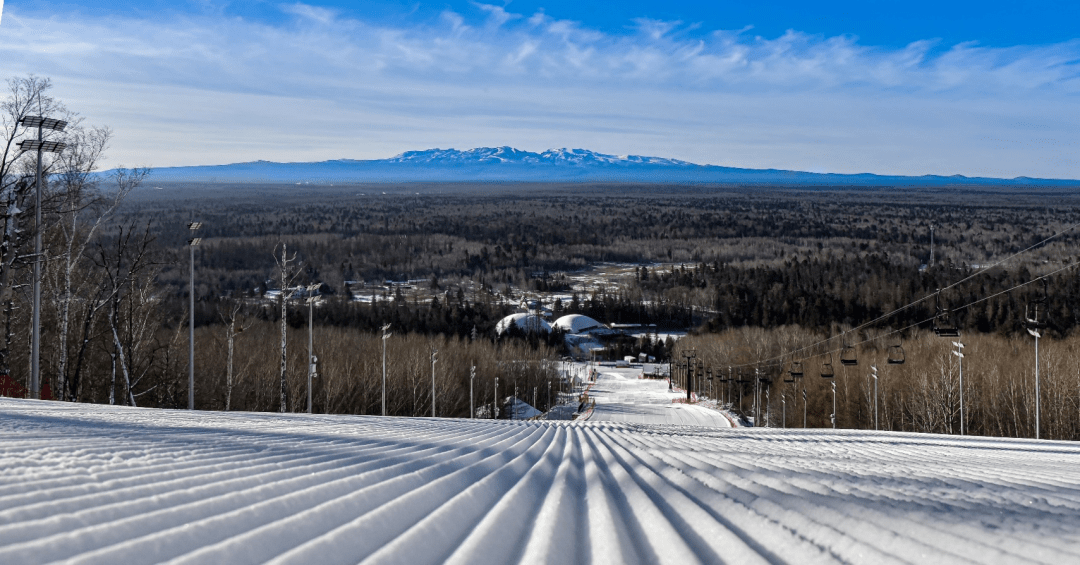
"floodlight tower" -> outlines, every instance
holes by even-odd
[[[34,399],[40,398],[40,329],[41,295],[42,229],[42,186],[43,182],[42,167],[43,152],[59,153],[66,147],[65,143],[54,141],[45,141],[43,135],[44,130],[62,131],[69,124],[65,121],[37,116],[25,116],[19,122],[24,127],[38,129],[36,140],[24,140],[19,143],[21,151],[37,151],[35,193],[36,207],[35,220],[35,247],[33,267],[33,292],[30,397]]]
[[[189,379],[188,410],[194,410],[194,314],[195,316],[194,306],[195,302],[194,297],[195,292],[194,281],[194,255],[195,247],[198,246],[202,238],[198,237],[194,237],[195,232],[202,227],[202,222],[189,222],[188,227],[193,237],[188,240],[190,253],[189,306]]]

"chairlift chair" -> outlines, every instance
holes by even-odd
[[[1025,308],[1025,323],[1028,329],[1037,330],[1045,329],[1048,325],[1048,319],[1047,290],[1048,284],[1045,278],[1043,279],[1044,285],[1044,290],[1042,296],[1033,301],[1028,303]]]
[[[804,375],[802,363],[799,361],[792,361],[789,373],[792,378],[799,378]]]
[[[897,343],[889,347],[887,361],[888,364],[897,365],[904,364],[905,360],[905,353],[900,342]]]
[[[822,362],[820,370],[820,375],[822,378],[829,379],[833,378],[835,374],[831,361],[831,354],[827,360]]]
[[[841,366],[857,366],[858,362],[856,352],[853,346],[845,344],[841,352],[840,359]]]
[[[936,312],[933,321],[933,331],[940,337],[959,337],[960,333],[958,328],[954,321],[951,310],[941,307],[940,302],[940,289],[935,295],[935,306]]]

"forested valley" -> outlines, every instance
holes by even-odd
[[[42,373],[53,399],[186,408],[188,319],[195,317],[196,408],[223,410],[304,410],[309,312],[318,367],[313,407],[318,412],[379,413],[384,344],[391,415],[430,415],[433,350],[438,350],[435,388],[439,416],[468,416],[471,398],[491,397],[494,379],[546,408],[543,390],[560,387],[551,364],[568,353],[558,332],[542,337],[513,331],[499,338],[494,325],[528,300],[539,300],[552,314],[583,313],[604,323],[645,326],[653,337],[612,339],[607,357],[644,353],[671,362],[693,346],[718,376],[734,366],[769,373],[771,423],[777,421],[783,397],[790,425],[802,425],[791,410],[803,399],[782,378],[794,360],[816,368],[850,342],[866,360],[849,375],[838,371],[840,427],[874,427],[867,405],[867,372],[873,354],[903,343],[907,364],[888,367],[881,380],[884,427],[948,433],[958,430],[958,374],[945,341],[931,331],[944,315],[968,344],[966,427],[976,434],[1031,435],[1033,348],[1025,321],[1032,303],[1043,304],[1046,387],[1042,392],[1050,437],[1080,436],[1080,365],[1074,359],[1080,285],[1073,267],[1080,211],[1077,196],[1037,190],[942,190],[640,185],[176,185],[159,183],[137,170],[102,176],[56,160],[46,196]],[[26,177],[12,176],[5,253],[3,366],[16,386],[27,383],[31,261],[30,231],[11,210],[33,209]],[[831,408],[820,379],[806,381],[809,426],[827,425]],[[310,308],[301,295],[280,290],[317,285],[318,303]],[[656,337],[670,331],[690,333],[680,341]],[[604,265],[620,265],[622,276],[605,275]]]

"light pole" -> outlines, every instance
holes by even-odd
[[[316,359],[313,350],[313,306],[316,299],[314,294],[321,285],[318,282],[313,284],[307,285],[306,289],[308,295],[306,299],[308,303],[309,307],[309,361],[307,385],[307,413],[312,414],[313,383],[312,382],[315,375],[316,367]]]
[[[387,416],[387,402],[386,381],[387,377],[386,356],[386,344],[387,340],[392,334],[388,331],[391,324],[388,323],[381,328],[383,333],[382,338],[383,349],[382,356],[382,415]]]
[[[832,420],[832,427],[835,431],[836,427],[836,381],[832,381],[832,414],[829,415],[829,419]]]
[[[474,382],[476,374],[476,369],[475,365],[472,365],[470,371],[470,418],[475,418],[474,395]]]
[[[494,377],[493,400],[493,408],[492,412],[493,416],[493,419],[497,419],[497,412],[498,408],[497,406],[498,402],[497,399],[498,395],[497,391],[498,385],[498,377]]]
[[[195,232],[202,227],[202,222],[189,222],[188,227],[192,237],[188,240],[190,255],[189,304],[189,373],[188,410],[194,410],[194,308],[195,301],[194,298],[195,289],[194,284],[194,255],[195,247],[198,246],[202,238],[198,237],[194,237]]]
[[[436,406],[435,404],[436,400],[435,377],[435,365],[437,361],[437,356],[438,350],[434,348],[431,353],[432,373],[432,396],[431,400],[432,404],[432,418],[436,417]]]
[[[43,152],[59,153],[66,147],[65,143],[53,141],[44,141],[43,130],[63,131],[67,125],[66,121],[36,116],[25,116],[19,122],[25,127],[36,127],[38,131],[37,140],[23,140],[19,144],[22,151],[37,151],[35,193],[36,202],[35,219],[35,245],[33,269],[33,291],[31,360],[30,397],[34,399],[40,398],[40,330],[41,294],[42,230],[42,187],[43,183],[42,164]]]
[[[805,429],[807,426],[807,395],[806,390],[804,387],[802,390],[802,395],[804,406],[804,411],[803,428]]]
[[[1035,439],[1040,439],[1040,384],[1039,361],[1039,339],[1042,335],[1038,329],[1028,328],[1027,330],[1035,339]]]
[[[875,365],[871,365],[871,368],[874,387],[874,406],[873,404],[874,417],[875,431],[879,430],[878,409],[878,371]]]
[[[959,369],[959,387],[960,409],[960,435],[965,435],[964,416],[964,398],[963,375],[963,361],[964,355],[962,351],[964,345],[960,340],[952,342],[958,349],[952,353],[958,357]]]
[[[786,428],[786,394],[782,394],[781,398],[782,406],[782,428]]]

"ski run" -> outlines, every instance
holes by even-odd
[[[602,369],[589,394],[596,407],[577,421],[518,421],[176,411],[0,399],[0,563],[412,563],[875,563],[1080,563],[1080,447],[1072,443],[843,430],[814,430],[734,427],[723,413],[697,405],[676,405],[665,381],[639,380],[632,370]]]

